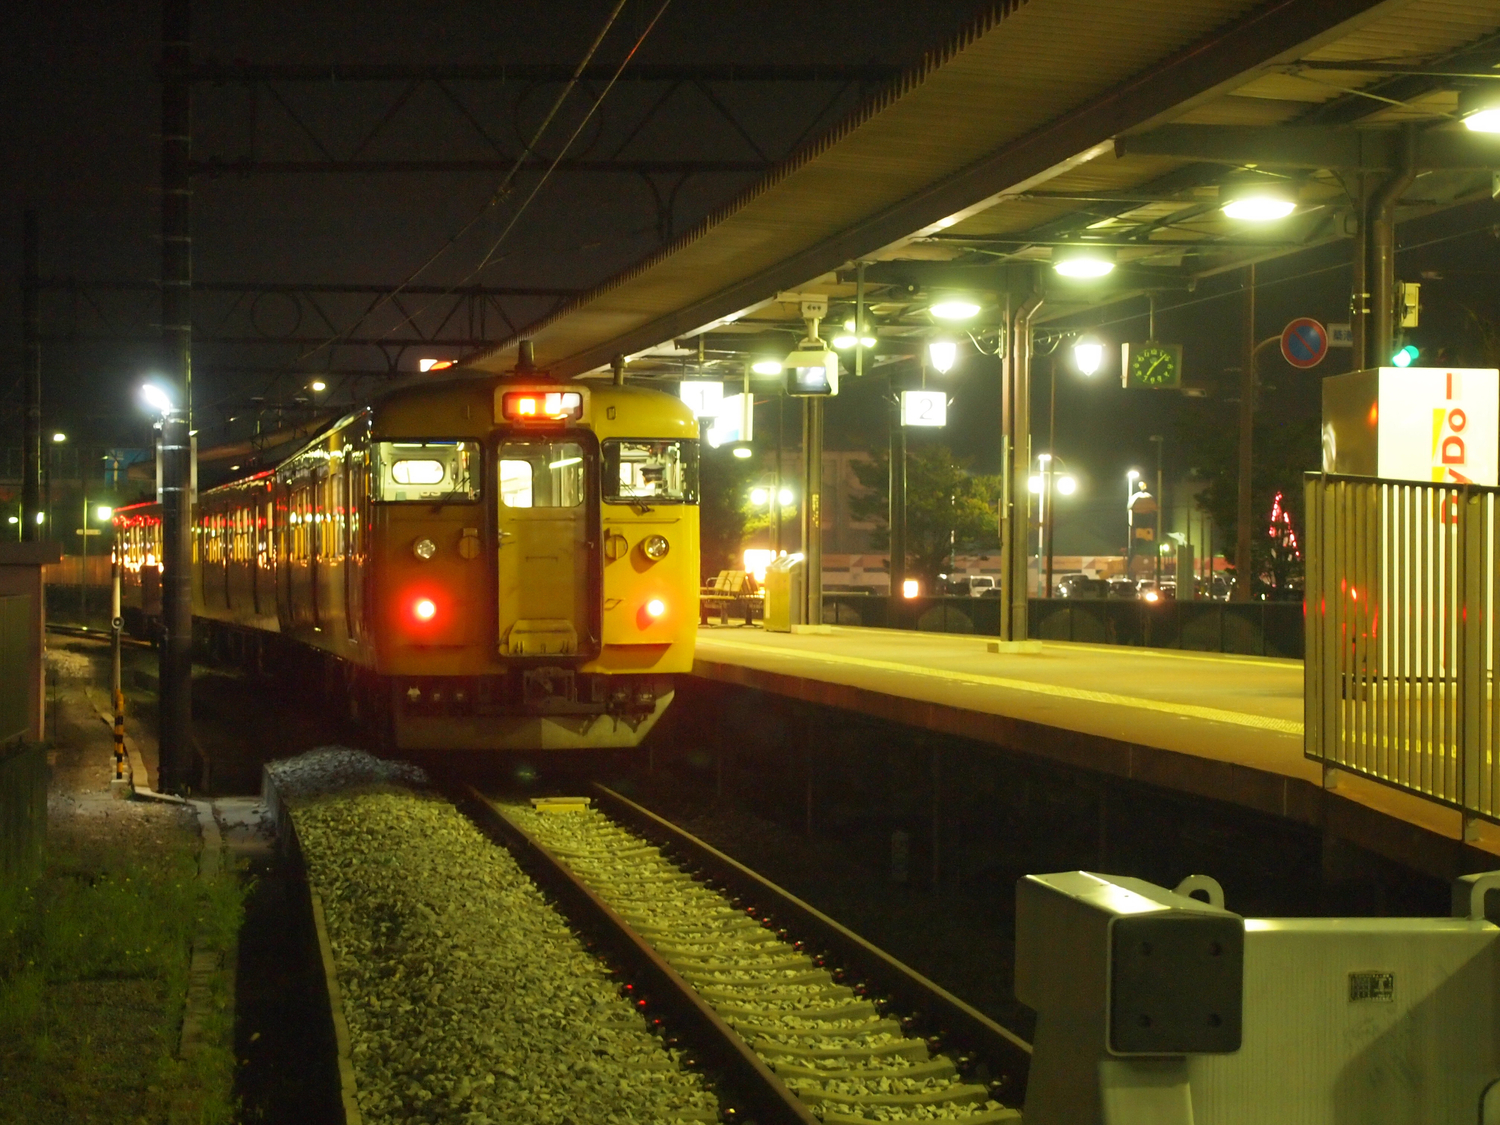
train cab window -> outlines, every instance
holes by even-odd
[[[374,459],[378,484],[375,499],[388,502],[415,501],[475,501],[479,494],[479,444],[474,442],[376,442]]]
[[[602,443],[605,502],[628,503],[638,501],[658,503],[696,503],[698,498],[698,442],[689,440],[649,440],[609,439]]]
[[[571,441],[508,441],[500,447],[499,472],[501,503],[510,508],[576,507],[583,502],[586,488],[586,463],[582,446]]]

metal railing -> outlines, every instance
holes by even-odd
[[[1041,640],[1228,653],[1297,659],[1303,656],[1304,631],[1302,601],[1229,603],[1208,600],[1147,602],[1143,600],[1031,598],[1028,612],[1029,636]],[[894,601],[884,594],[824,592],[824,623],[935,632],[999,636],[1000,599],[995,597],[929,596]]]
[[[1496,488],[1309,474],[1305,485],[1307,521],[1306,572],[1305,753],[1311,759],[1410,791],[1484,819],[1500,820],[1500,776],[1495,759],[1500,746],[1500,712],[1494,705],[1494,677],[1500,658],[1494,615],[1500,607],[1500,524]]]

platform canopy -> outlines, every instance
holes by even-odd
[[[933,325],[928,309],[944,292],[961,292],[985,305],[978,320],[999,326],[998,302],[1024,278],[1049,287],[1046,314],[1055,317],[1128,294],[1182,288],[1215,273],[1351,236],[1365,201],[1407,163],[1421,174],[1397,213],[1401,219],[1491,195],[1500,160],[1500,134],[1470,131],[1458,118],[1488,93],[1500,101],[1500,3],[1491,0],[1008,0],[731,203],[664,248],[466,363],[485,370],[510,370],[521,338],[532,340],[538,366],[565,377],[605,371],[616,355],[629,356],[633,375],[733,372],[761,353],[787,352],[801,332],[801,295],[825,296],[838,327],[852,314],[857,264],[862,263],[874,346],[871,359],[912,353]],[[1227,218],[1220,205],[1250,178],[1272,183],[1296,205],[1290,217],[1265,225]],[[1082,245],[1111,255],[1118,266],[1104,287],[1062,282],[1046,264]]]

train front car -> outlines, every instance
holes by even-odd
[[[364,621],[375,651],[363,674],[378,695],[372,708],[398,750],[530,750],[629,747],[639,743],[671,701],[674,677],[692,670],[698,586],[698,431],[691,411],[673,396],[638,388],[505,380],[458,381],[393,394],[369,414],[368,450],[369,575],[347,610],[350,622]]]

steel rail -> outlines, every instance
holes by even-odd
[[[557,898],[572,922],[584,929],[645,982],[654,1002],[661,1004],[676,1025],[693,1035],[704,1056],[731,1076],[734,1090],[765,1124],[821,1125],[819,1121],[740,1036],[700,996],[690,984],[560,859],[501,813],[473,786],[466,783],[452,787],[447,796],[488,836],[508,849],[526,873]]]
[[[790,931],[794,937],[828,951],[835,960],[902,1005],[914,1010],[925,1030],[954,1046],[965,1063],[983,1062],[1000,1085],[1007,1104],[1019,1105],[1023,1102],[1032,1049],[1026,1041],[830,917],[709,844],[597,781],[592,785],[595,806],[610,817],[677,854],[757,907],[762,917]]]

